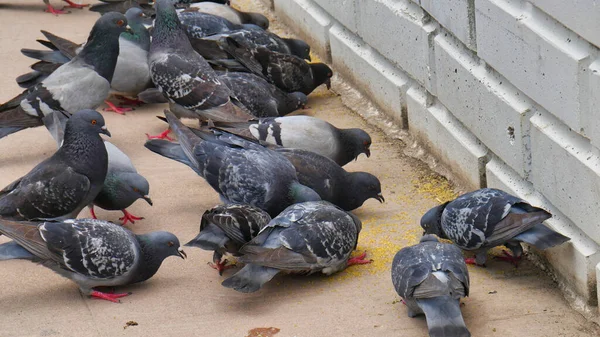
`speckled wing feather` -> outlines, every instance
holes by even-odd
[[[185,28],[188,36],[195,38],[202,38],[206,36],[217,34],[241,28],[241,26],[234,24],[227,20],[218,16],[206,13],[195,11],[184,11],[177,14],[179,19]]]
[[[271,219],[270,215],[259,208],[246,204],[231,204],[229,205],[220,205],[206,211],[203,215],[200,230],[201,232],[203,227],[210,223],[215,225],[225,232],[226,236],[239,245],[245,244],[254,238],[260,231]]]

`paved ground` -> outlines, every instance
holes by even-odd
[[[373,136],[372,158],[361,157],[346,169],[368,171],[380,177],[387,202],[383,205],[372,199],[355,212],[364,222],[358,249],[366,250],[374,261],[372,265],[353,267],[332,277],[278,277],[257,293],[249,295],[237,293],[220,285],[222,278],[205,264],[213,254],[195,249],[188,249],[189,260],[168,259],[155,277],[148,282],[119,290],[132,291],[133,295],[116,304],[82,297],[74,284],[39,266],[23,261],[3,262],[0,267],[0,336],[260,336],[268,336],[279,329],[277,336],[426,336],[426,326],[423,318],[409,319],[391,284],[389,270],[391,259],[399,248],[417,242],[420,232],[418,221],[423,212],[437,203],[454,197],[454,193],[447,181],[433,174],[419,162],[403,155],[404,144],[389,139],[344,107],[338,95],[320,88],[309,100],[310,109],[302,112],[323,118],[340,127],[363,127]],[[502,262],[490,262],[488,269],[470,268],[472,285],[470,297],[464,300],[463,314],[473,336],[589,336],[598,334],[599,328],[571,309],[550,279],[526,261],[517,270]],[[185,243],[197,233],[200,215],[219,201],[215,192],[187,167],[153,154],[142,147],[145,132],[158,133],[165,126],[153,116],[161,113],[164,106],[147,106],[123,116],[105,112],[113,142],[128,153],[140,172],[150,180],[153,208],[140,201],[130,209],[133,214],[147,217],[128,228],[139,233],[157,230],[170,230]],[[97,15],[86,10],[73,10],[73,14],[57,17],[42,12],[43,4],[41,0],[21,0],[16,5],[4,0],[0,4],[0,57],[3,67],[0,77],[0,101],[4,102],[20,92],[13,78],[27,71],[30,61],[19,53],[20,47],[38,48],[35,39],[43,37],[38,30],[44,29],[76,41],[84,41]],[[54,143],[45,129],[40,128],[19,133],[0,140],[0,188],[25,173],[55,150]],[[120,212],[100,212],[100,217],[117,222]],[[241,3],[242,8],[258,8],[256,3]],[[139,325],[125,328],[127,321],[136,321]],[[82,217],[90,216],[85,210]]]

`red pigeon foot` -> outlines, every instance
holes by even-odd
[[[365,259],[367,252],[366,254],[366,251],[359,255],[360,256],[350,258],[347,263],[347,266],[364,264],[368,264],[373,262],[373,260],[372,259],[366,260],[368,259]]]
[[[94,290],[91,294],[91,297],[110,301],[115,303],[119,303],[120,302],[118,299],[132,294],[130,293],[106,293]]]
[[[67,11],[56,9],[51,5],[49,4],[47,4],[47,9],[44,11],[58,16],[60,14],[69,14],[70,12],[71,11]]]
[[[68,5],[64,7],[67,8],[73,8],[82,9],[82,8],[90,6],[89,4],[77,4],[69,0],[62,0],[65,1]]]
[[[221,262],[222,261],[215,261],[215,263],[211,263],[209,262],[208,264],[211,268],[216,269],[219,273],[219,275],[222,275],[224,270],[229,269],[235,267],[235,264],[229,264],[228,266],[228,260],[226,259]]]
[[[171,130],[169,129],[168,129],[163,132],[155,136],[150,135],[146,133],[146,135],[148,138],[149,139],[166,139],[170,141],[171,141],[175,140],[168,136]]]
[[[105,102],[108,106],[109,107],[102,110],[105,111],[113,111],[116,113],[123,115],[125,114],[125,112],[132,111],[133,111],[133,108],[125,107],[118,107],[111,102],[107,100]]]
[[[503,255],[501,256],[495,256],[495,260],[496,259],[504,261],[511,263],[515,265],[515,267],[518,267],[518,263],[520,262],[521,258],[520,256],[518,257],[513,256],[505,250],[502,251]]]
[[[124,216],[118,219],[123,221],[122,225],[126,225],[128,221],[132,223],[133,224],[135,224],[135,221],[144,219],[144,217],[137,217],[128,212],[125,208],[121,211],[124,213]]]

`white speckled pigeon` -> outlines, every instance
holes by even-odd
[[[321,272],[327,276],[345,269],[348,265],[370,263],[370,260],[364,260],[365,254],[355,258],[350,258],[351,253],[356,247],[362,225],[359,219],[351,214],[326,201],[297,203],[287,208],[279,215],[270,221],[252,241],[242,247],[239,252],[243,255],[238,259],[246,264],[242,269],[222,283],[223,286],[245,293],[255,292],[281,271],[306,274]]]
[[[469,274],[460,249],[454,245],[441,243],[432,235],[425,235],[421,239],[419,244],[401,249],[394,257],[391,270],[392,282],[397,292],[402,298],[408,309],[408,317],[414,317],[419,314],[425,314],[430,337],[469,337],[470,335],[462,316],[460,308],[460,298],[469,295]]]
[[[366,172],[347,172],[331,159],[309,151],[297,149],[283,148],[277,148],[275,151],[284,155],[294,166],[300,183],[309,187],[318,193],[322,200],[328,201],[347,211],[353,210],[361,206],[368,199],[373,198],[383,203],[385,200],[381,192],[381,187],[379,179],[371,174]]]
[[[83,109],[93,109],[100,105],[108,95],[119,51],[118,36],[126,30],[127,20],[121,13],[110,13],[100,18],[93,27],[85,47],[75,58],[60,67],[40,83],[7,103],[0,106],[0,138],[12,133],[31,127],[46,125],[59,145],[61,143],[65,120],[72,114]]]
[[[487,250],[497,246],[504,245],[512,251],[512,256],[504,250],[504,256],[496,257],[517,264],[522,254],[522,247],[520,242],[528,243],[540,249],[546,249],[563,243],[571,239],[558,233],[545,226],[542,222],[552,217],[550,213],[540,208],[534,207],[525,201],[498,189],[484,188],[461,196],[456,199],[433,208],[422,217],[421,225],[427,234],[434,234],[452,241],[462,249],[475,251],[475,258],[467,258],[466,263],[481,265],[485,264]]]
[[[227,203],[246,203],[260,208],[268,212],[271,216],[275,216],[288,206],[298,202],[321,200],[316,192],[298,182],[294,167],[284,156],[264,147],[234,135],[217,131],[209,132],[193,132],[179,121],[172,113],[166,111],[165,115],[171,128],[177,135],[180,144],[180,150],[173,148],[177,146],[162,140],[150,140],[144,145],[151,150],[166,157],[185,163],[206,180],[220,195]]]
[[[137,217],[128,212],[126,209],[139,199],[144,199],[148,204],[152,205],[152,201],[149,196],[149,184],[147,180],[137,172],[129,157],[114,145],[111,142],[104,141],[108,155],[108,169],[102,189],[89,207],[93,218],[97,219],[94,210],[94,205],[106,210],[120,210],[124,213],[123,217],[118,219],[123,221],[122,225],[126,225],[128,221],[134,224],[136,220],[141,220],[145,218]]]
[[[262,118],[248,122],[234,122],[230,123],[214,122],[215,126],[237,134],[271,144],[285,147],[302,149],[314,152],[334,160],[338,165],[343,166],[355,159],[362,153],[370,156],[371,137],[364,130],[356,128],[348,129],[339,129],[327,122],[315,117],[307,116],[287,116],[275,118]]]
[[[91,219],[71,219],[58,222],[17,222],[0,219],[0,233],[14,240],[0,245],[0,260],[24,259],[39,263],[76,283],[83,294],[117,303],[119,298],[129,295],[129,293],[104,293],[92,288],[121,286],[145,281],[153,276],[158,270],[163,260],[170,256],[186,257],[176,236],[168,232],[153,232],[141,235],[137,235],[119,226],[109,222]]]
[[[75,218],[82,209],[93,201],[102,188],[107,172],[107,153],[99,132],[111,136],[105,126],[104,119],[98,112],[91,110],[84,110],[74,114],[67,122],[63,144],[51,157],[43,161],[24,176],[15,181],[0,191],[0,217],[7,219],[20,220],[47,219],[60,219]]]
[[[246,204],[231,204],[227,205],[218,205],[206,211],[202,217],[199,234],[192,240],[185,245],[214,251],[213,260],[214,264],[209,263],[210,266],[215,269],[222,275],[223,271],[234,265],[227,265],[227,259],[221,261],[222,257],[225,253],[229,253],[235,256],[239,256],[239,250],[241,246],[252,240],[271,219],[270,215],[259,208]]]
[[[232,7],[222,4],[211,2],[204,2],[200,3],[195,3],[190,5],[185,11],[197,11],[214,15],[219,16],[235,24],[254,24],[264,29],[268,29],[269,25],[269,20],[263,15],[259,13],[247,12],[240,11]]]

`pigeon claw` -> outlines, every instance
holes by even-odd
[[[374,261],[371,259],[366,259],[367,252],[366,251],[361,254],[361,255],[348,259],[347,266],[357,265],[368,264],[372,263]]]
[[[208,265],[212,268],[218,271],[220,276],[222,276],[223,272],[228,269],[232,268],[236,266],[235,264],[227,264],[228,262],[228,260],[226,259],[222,261],[215,261],[215,263],[208,262]]]
[[[465,258],[464,260],[466,264],[475,265],[482,267],[486,267],[485,264],[479,265],[478,263],[477,265],[476,259],[475,257],[471,257],[469,258]]]
[[[104,108],[103,111],[113,111],[118,114],[124,115],[125,113],[126,112],[135,110],[133,108],[129,107],[118,107],[114,104],[108,100],[104,102],[108,105],[108,108]]]
[[[172,131],[169,129],[168,129],[163,132],[155,136],[149,135],[147,132],[146,135],[148,139],[166,139],[170,141],[171,141],[175,140],[167,135]]]
[[[89,207],[91,215],[93,219],[98,219],[96,215],[94,210],[94,206],[90,206],[92,207]]]
[[[88,4],[77,4],[69,0],[62,0],[65,1],[68,5],[64,7],[67,8],[72,8],[83,9],[85,7],[91,6]]]
[[[70,12],[71,11],[67,11],[56,9],[51,5],[49,3],[46,10],[44,11],[58,16],[60,14],[69,14]]]
[[[119,220],[123,221],[122,224],[123,226],[127,224],[128,221],[132,223],[130,224],[135,224],[135,221],[144,219],[144,217],[137,217],[128,212],[125,208],[121,211],[125,214],[124,215],[123,217],[119,218]]]
[[[145,103],[144,102],[138,99],[133,99],[123,96],[119,95],[115,96],[120,100],[121,100],[123,104],[126,104],[132,106],[140,106]]]
[[[516,257],[512,255],[505,250],[502,251],[502,256],[496,256],[493,258],[500,260],[508,262],[514,264],[516,269],[518,267],[518,263],[519,263],[521,259],[520,255],[519,257]]]
[[[94,290],[90,295],[92,298],[96,298],[105,300],[110,301],[114,303],[121,303],[118,299],[132,294],[130,293],[106,293]]]

